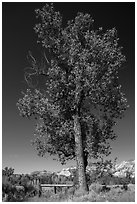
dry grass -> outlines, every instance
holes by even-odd
[[[41,197],[36,196],[32,198],[30,198],[29,197],[28,202],[67,202],[67,200],[70,195],[71,194],[66,193],[65,191],[57,192],[57,194],[54,193],[53,190],[48,190],[43,192]]]
[[[90,190],[88,194],[84,195],[83,195],[76,191],[75,194],[74,191],[70,190],[68,192],[62,191],[64,192],[59,192],[56,194],[51,190],[45,191],[41,197],[39,198],[38,196],[28,199],[29,202],[135,202],[135,187],[134,185],[130,186],[128,190],[127,191],[123,190],[120,188],[114,188],[107,192],[101,192],[101,189],[99,185],[97,184],[93,184],[95,185],[90,186]],[[74,193],[74,195],[72,194]]]

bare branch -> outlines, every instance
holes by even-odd
[[[28,56],[27,57],[30,62],[31,60],[31,63],[35,63],[36,65],[36,60],[35,59],[32,55],[32,52],[30,51],[28,51]]]
[[[50,64],[46,56],[45,51],[43,54],[45,59],[48,64]]]

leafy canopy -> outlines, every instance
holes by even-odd
[[[74,20],[68,21],[66,27],[63,27],[61,14],[54,10],[53,4],[47,4],[41,9],[37,9],[36,12],[38,18],[40,18],[40,23],[35,25],[35,32],[37,33],[39,41],[51,58],[49,63],[45,54],[45,64],[41,67],[31,54],[31,65],[30,69],[33,70],[33,74],[38,77],[43,76],[44,78],[44,91],[40,87],[29,89],[24,94],[23,98],[19,99],[17,105],[22,116],[30,117],[35,116],[39,122],[36,128],[36,137],[33,143],[38,152],[39,155],[43,156],[47,153],[54,155],[58,155],[61,162],[63,163],[68,159],[73,159],[75,156],[75,144],[73,123],[73,115],[78,114],[80,122],[83,140],[84,152],[88,152],[89,156],[96,158],[103,154],[108,155],[110,152],[109,140],[112,140],[116,138],[112,128],[116,124],[117,120],[122,117],[127,107],[127,101],[121,90],[118,80],[118,72],[123,62],[125,62],[125,57],[121,51],[122,48],[118,46],[118,41],[117,32],[115,28],[108,30],[104,32],[102,28],[95,30],[93,28],[93,18],[88,14],[78,13]],[[30,83],[33,76],[28,74],[27,82]]]

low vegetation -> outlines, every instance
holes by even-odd
[[[25,201],[29,198],[27,197],[35,196],[38,192],[37,188],[33,185],[32,184],[31,180],[32,178],[28,175],[15,175],[14,173],[14,169],[6,167],[6,168],[2,170],[2,197],[3,201],[10,202],[20,202]]]
[[[28,202],[134,202],[135,200],[135,189],[133,184],[132,187],[133,188],[128,188],[128,190],[122,189],[121,187],[113,188],[108,191],[104,191],[102,187],[98,184],[93,184],[92,187],[90,185],[90,190],[88,194],[84,195],[83,195],[79,192],[75,191],[74,195],[70,190],[66,193],[65,191],[61,192],[59,192],[56,194],[51,190],[45,191],[42,196],[42,197],[39,198],[38,196],[31,198],[28,199]]]
[[[49,188],[42,189],[42,194],[39,198],[39,192],[38,185],[35,185],[32,181],[37,178],[38,178],[37,174],[27,175],[29,174],[23,175],[18,175],[14,174],[14,169],[5,167],[2,171],[2,195],[3,201],[8,202],[53,202],[102,202],[135,202],[135,178],[134,180],[128,173],[126,177],[119,178],[121,177],[115,177],[111,174],[105,172],[101,174],[101,178],[97,172],[99,171],[89,172],[87,174],[87,180],[89,188],[89,193],[84,195],[78,191],[77,187],[78,181],[77,174],[77,170],[73,171],[73,176],[69,177],[61,177],[57,178],[54,174],[48,174],[45,170],[45,175],[40,176],[43,183],[51,182],[49,183],[55,183],[55,177],[56,179],[56,183],[64,183],[73,182],[74,186],[69,188],[65,187],[61,188],[62,187],[57,187],[57,192],[55,195],[53,187]]]

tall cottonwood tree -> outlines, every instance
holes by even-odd
[[[42,64],[37,63],[37,61],[29,51],[29,58],[31,63],[30,72],[25,74],[25,78],[29,85],[32,85],[31,81],[34,76],[38,77],[42,76],[44,81],[44,90],[38,86],[35,88],[29,88],[17,104],[21,115],[28,117],[35,116],[38,122],[36,129],[36,137],[33,143],[40,156],[43,156],[47,153],[54,155],[58,155],[59,159],[62,163],[69,159],[76,159],[78,172],[80,190],[84,191],[88,191],[85,173],[88,157],[97,158],[103,155],[109,155],[111,151],[109,140],[114,140],[116,136],[112,128],[117,123],[117,119],[122,118],[127,106],[127,101],[121,90],[118,80],[118,72],[123,62],[125,62],[125,57],[121,51],[122,48],[118,46],[118,41],[117,32],[115,28],[104,32],[102,28],[95,30],[93,28],[93,18],[88,14],[78,13],[74,20],[68,21],[66,27],[63,27],[61,14],[55,11],[53,4],[47,4],[41,9],[36,10],[37,17],[40,18],[40,23],[35,26],[35,30],[38,35],[39,43],[41,43],[50,60],[49,61],[44,53]]]

